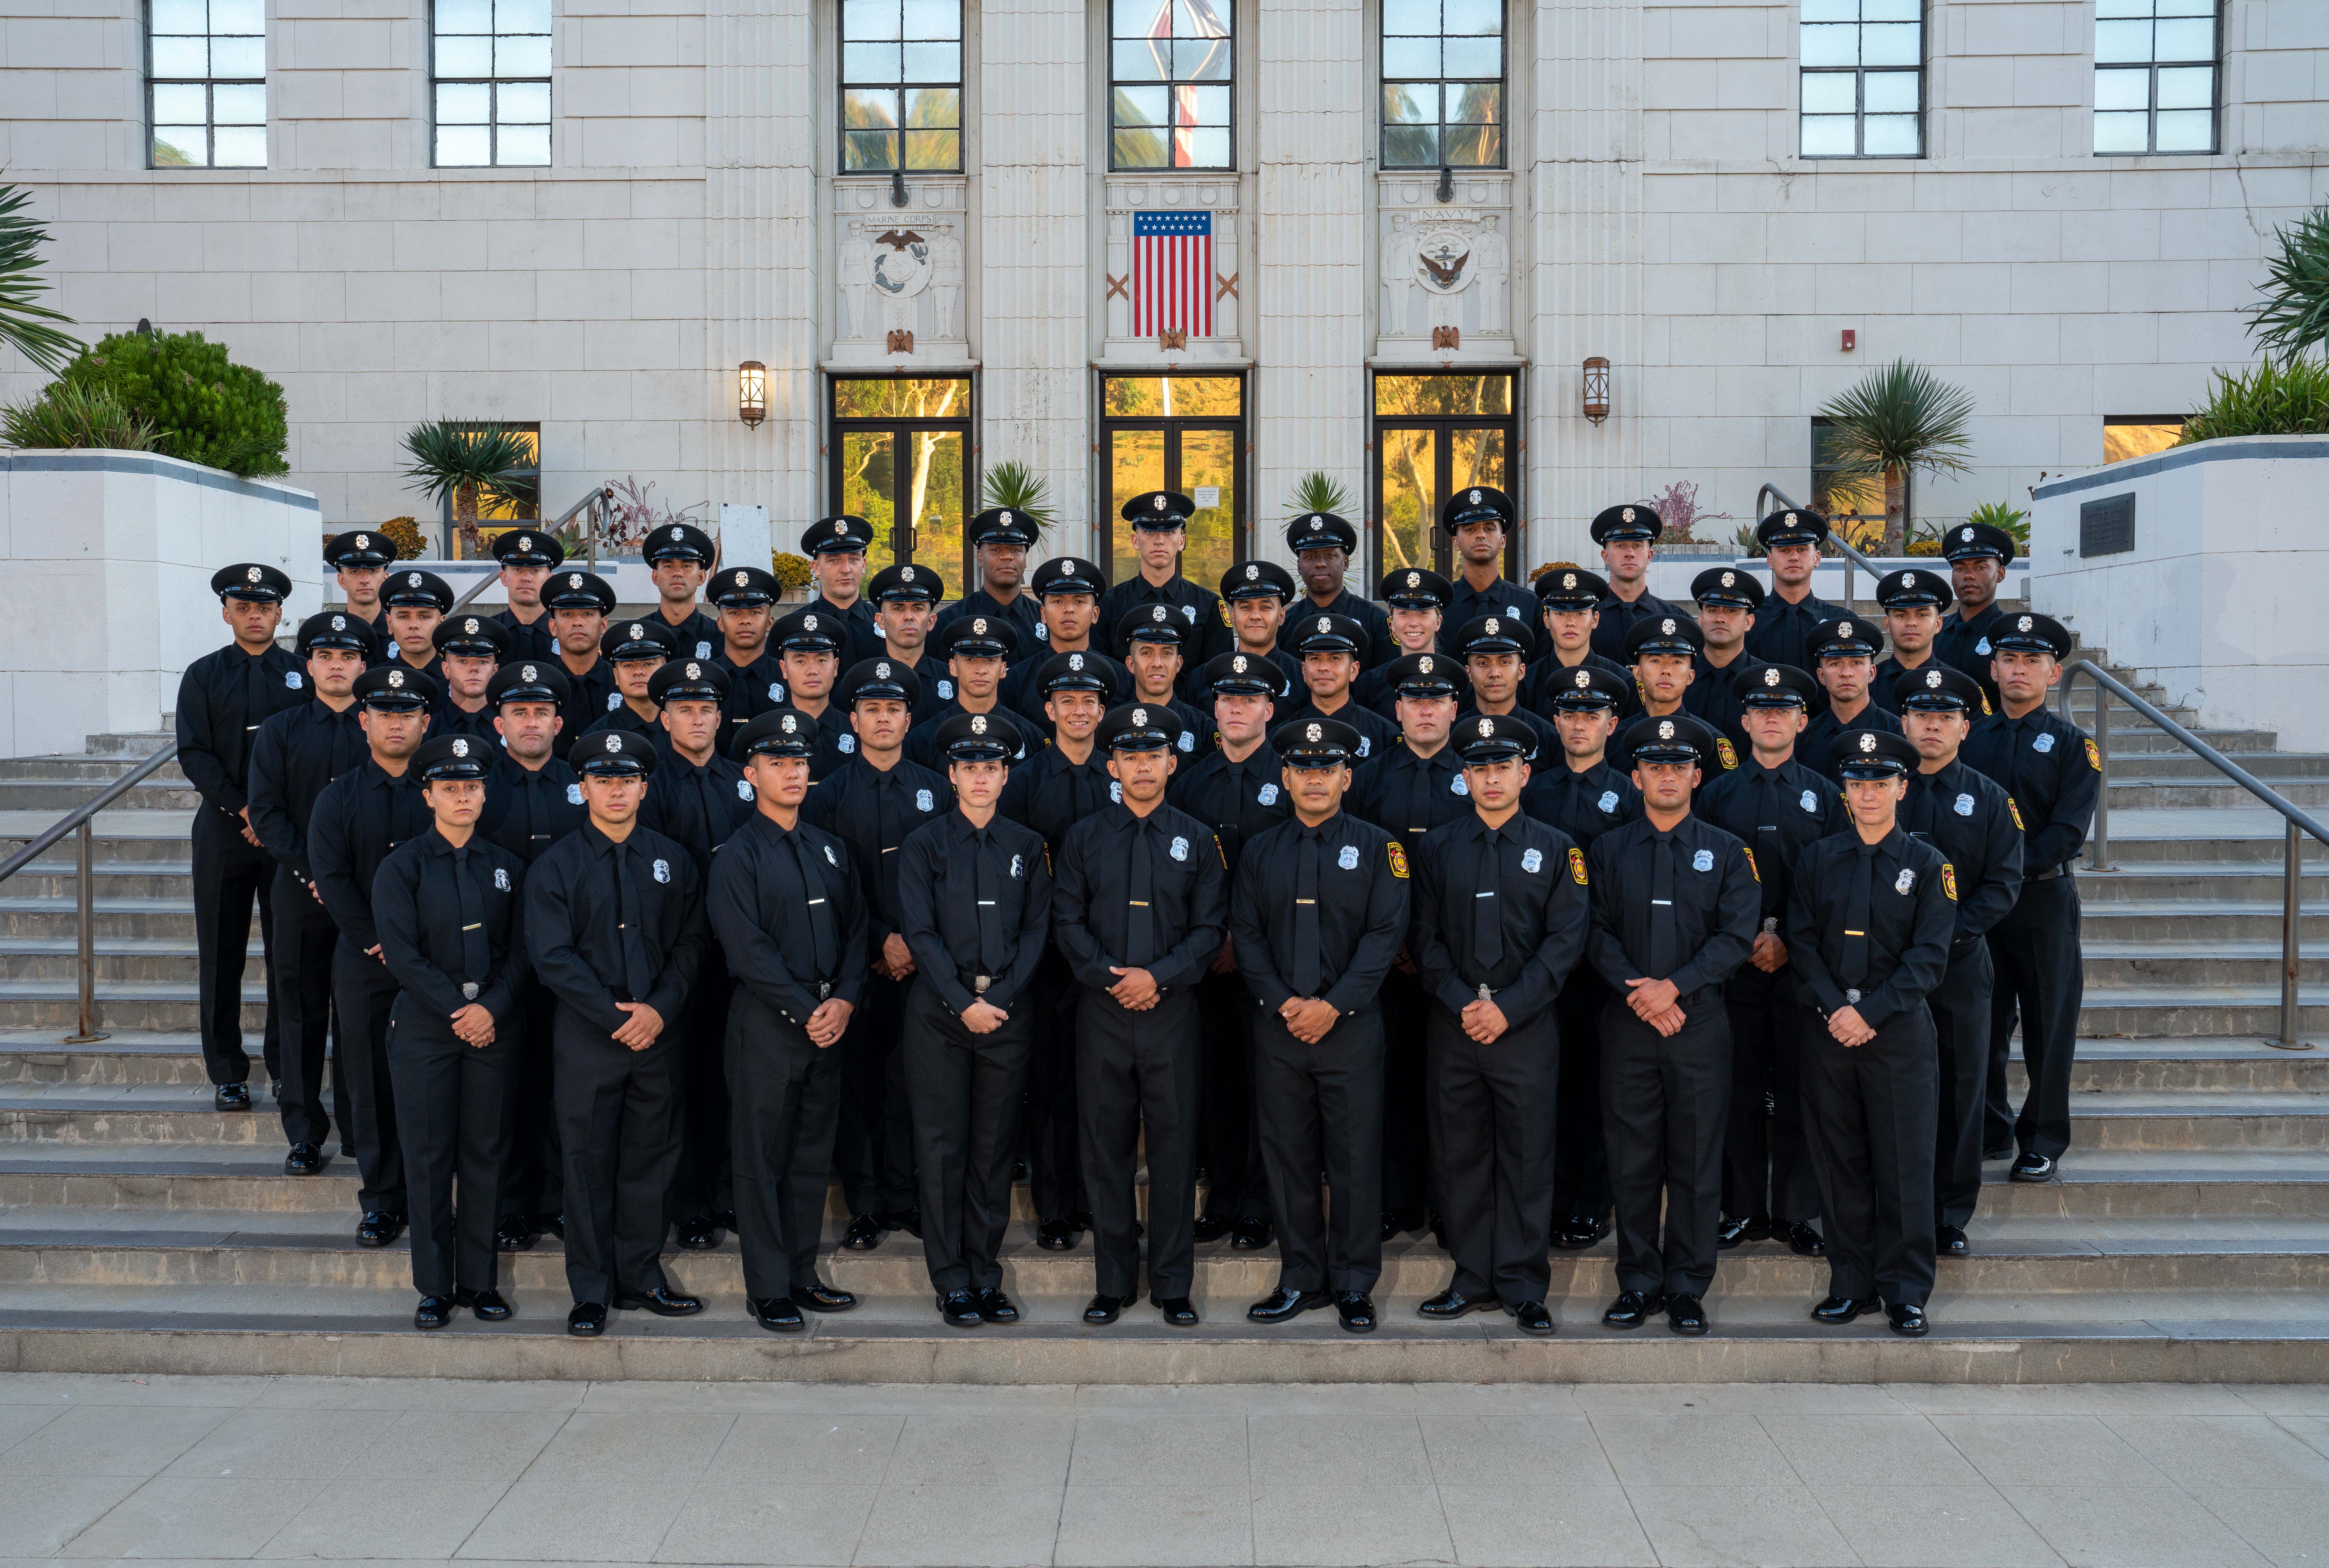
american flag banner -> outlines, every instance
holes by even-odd
[[[1214,288],[1212,217],[1211,212],[1135,212],[1133,215],[1132,300],[1133,335],[1148,337],[1177,328],[1193,336],[1212,336],[1214,324]]]

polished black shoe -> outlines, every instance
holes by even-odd
[[[562,1211],[536,1215],[534,1223],[535,1228],[539,1233],[554,1236],[562,1241],[564,1237],[565,1223]]]
[[[1210,1215],[1199,1215],[1193,1226],[1193,1240],[1199,1243],[1214,1242],[1231,1233],[1236,1222]]]
[[[1718,1227],[1717,1244],[1719,1249],[1730,1249],[1744,1242],[1768,1239],[1774,1233],[1772,1225],[1766,1216],[1725,1217]]]
[[[1821,1301],[1810,1311],[1814,1321],[1831,1326],[1843,1326],[1853,1321],[1859,1317],[1877,1310],[1881,1304],[1876,1299],[1852,1298],[1831,1295]]]
[[[1037,1245],[1046,1250],[1062,1252],[1073,1249],[1082,1240],[1082,1233],[1069,1221],[1046,1221],[1039,1223],[1036,1235]]]
[[[2057,1163],[2053,1158],[2032,1152],[2025,1151],[2016,1157],[2009,1172],[2010,1179],[2016,1182],[2041,1183],[2056,1179]]]
[[[1894,1334],[1912,1337],[1925,1337],[1928,1332],[1929,1327],[1922,1306],[1909,1304],[1887,1305],[1886,1311],[1890,1328]]]
[[[291,1146],[285,1158],[283,1167],[286,1175],[301,1176],[317,1175],[329,1163],[329,1158],[317,1145],[311,1143],[298,1143]]]
[[[885,1229],[903,1231],[918,1242],[923,1238],[919,1208],[913,1208],[882,1215],[882,1223]]]
[[[723,1237],[721,1231],[710,1215],[696,1215],[681,1220],[675,1226],[675,1239],[678,1246],[684,1250],[705,1251],[716,1248]]]
[[[1708,1321],[1701,1299],[1694,1296],[1683,1294],[1669,1297],[1666,1308],[1669,1329],[1674,1333],[1685,1336],[1702,1336],[1708,1332]]]
[[[1495,1298],[1476,1299],[1466,1297],[1452,1286],[1420,1303],[1418,1309],[1420,1316],[1431,1320],[1454,1320],[1473,1312],[1500,1308],[1502,1303]]]
[[[1329,1305],[1333,1299],[1325,1291],[1301,1291],[1287,1286],[1280,1286],[1268,1297],[1249,1307],[1247,1315],[1249,1320],[1261,1323],[1278,1323],[1289,1320],[1302,1313]]]
[[[216,1086],[213,1097],[213,1110],[221,1112],[234,1111],[249,1111],[252,1110],[252,1103],[247,1083],[229,1083]]]
[[[1819,1257],[1825,1255],[1825,1242],[1819,1232],[1808,1223],[1800,1221],[1790,1223],[1781,1234],[1791,1251],[1798,1255],[1809,1257]]]
[[[851,1220],[840,1242],[841,1247],[847,1250],[863,1252],[874,1250],[879,1245],[883,1229],[876,1217],[871,1214],[858,1214]]]
[[[360,1245],[371,1248],[380,1248],[389,1246],[402,1233],[406,1224],[405,1216],[377,1211],[364,1213],[354,1236]]]
[[[438,1295],[424,1296],[418,1304],[413,1319],[415,1329],[430,1330],[441,1328],[448,1323],[457,1304],[454,1298]]]
[[[976,1327],[983,1325],[985,1320],[979,1311],[976,1294],[967,1289],[959,1289],[940,1294],[936,1304],[943,1319],[948,1326],[960,1328]]]
[[[619,1292],[612,1304],[620,1310],[644,1309],[656,1316],[675,1318],[693,1315],[704,1309],[701,1298],[674,1292],[667,1285],[645,1292]]]
[[[476,1290],[466,1288],[457,1288],[454,1298],[456,1305],[471,1309],[480,1321],[496,1322],[507,1320],[514,1316],[514,1310],[496,1289]]]
[[[983,1321],[989,1324],[1009,1324],[1018,1322],[1021,1315],[1018,1308],[1004,1290],[996,1288],[986,1288],[976,1292],[977,1308]]]
[[[1666,1303],[1664,1296],[1637,1290],[1622,1291],[1604,1314],[1602,1319],[1606,1326],[1616,1328],[1629,1329],[1641,1327],[1651,1315],[1664,1308]]]
[[[1341,1327],[1347,1332],[1357,1334],[1372,1333],[1377,1327],[1379,1319],[1371,1297],[1363,1292],[1346,1291],[1335,1293],[1334,1299]]]
[[[603,1333],[607,1323],[608,1308],[604,1303],[586,1302],[576,1304],[570,1311],[567,1322],[567,1332],[573,1337],[597,1337]]]
[[[495,1247],[499,1252],[520,1252],[532,1250],[537,1239],[537,1234],[530,1222],[521,1216],[505,1216],[496,1223]]]
[[[1157,1299],[1155,1305],[1159,1308],[1161,1318],[1166,1325],[1178,1327],[1194,1327],[1200,1323],[1200,1317],[1189,1298]]]
[[[1258,1251],[1269,1246],[1275,1237],[1271,1223],[1266,1219],[1248,1219],[1238,1222],[1231,1233],[1231,1244],[1234,1251]]]
[[[1942,1224],[1937,1228],[1936,1242],[1937,1255],[1947,1257],[1964,1257],[1969,1254],[1969,1244],[1965,1229],[1955,1225]]]
[[[1609,1223],[1606,1218],[1589,1215],[1571,1215],[1562,1223],[1553,1238],[1553,1245],[1563,1250],[1583,1250],[1596,1245],[1609,1233]]]
[[[1516,1325],[1523,1332],[1540,1337],[1551,1336],[1555,1331],[1555,1326],[1543,1301],[1529,1301],[1521,1304],[1513,1309]]]
[[[858,1303],[858,1299],[853,1292],[827,1285],[821,1281],[814,1281],[806,1288],[796,1287],[792,1292],[792,1299],[803,1308],[822,1313],[837,1313],[853,1309]]]
[[[794,1299],[787,1297],[756,1299],[747,1297],[748,1310],[758,1326],[771,1332],[790,1333],[805,1330],[806,1321]]]
[[[1130,1304],[1130,1298],[1104,1294],[1094,1294],[1083,1313],[1082,1319],[1089,1326],[1105,1326],[1117,1321],[1125,1307]]]

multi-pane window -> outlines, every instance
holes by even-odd
[[[1921,156],[1922,0],[1802,0],[1800,10],[1801,155],[1806,157]]]
[[[1116,168],[1229,168],[1232,163],[1231,109],[1233,40],[1230,0],[1113,0],[1111,6],[1111,165]]]
[[[263,0],[151,0],[148,48],[150,160],[154,166],[262,167],[266,165],[265,29]]]
[[[550,164],[550,106],[552,63],[550,0],[435,0],[433,50],[435,132],[434,162],[438,166],[543,165]]]
[[[2098,154],[2213,153],[2216,147],[2217,0],[2096,0],[2096,99],[2094,150]]]
[[[1504,0],[1382,0],[1381,163],[1385,167],[1500,166],[1504,161]]]
[[[842,171],[955,170],[960,168],[962,10],[959,0],[842,0]]]

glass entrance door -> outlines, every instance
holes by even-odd
[[[1515,435],[1511,373],[1469,375],[1379,375],[1375,378],[1374,473],[1377,555],[1373,575],[1418,565],[1451,575],[1452,546],[1435,526],[1446,497],[1472,486],[1490,486],[1510,494]],[[1513,579],[1521,570],[1519,529],[1510,530],[1504,574]]]
[[[1142,493],[1166,488],[1190,496],[1197,507],[1188,522],[1181,572],[1193,582],[1210,588],[1244,554],[1243,463],[1244,441],[1240,378],[1233,376],[1106,377],[1103,387],[1102,454],[1108,482],[1109,530],[1104,566],[1112,582],[1133,577],[1140,568],[1129,525],[1120,515],[1124,504]]]
[[[897,562],[921,562],[946,576],[949,598],[961,592],[966,560],[963,532],[971,489],[968,468],[971,383],[967,378],[834,378],[833,407],[829,456],[829,503],[833,511],[864,516],[874,532],[867,553],[869,572]]]

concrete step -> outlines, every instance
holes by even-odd
[[[2109,905],[2150,903],[2188,905],[2203,913],[2249,912],[2268,908],[2277,919],[2284,894],[2285,873],[2281,858],[2210,862],[2132,861],[2120,854],[2120,842],[2114,836],[2111,845],[2114,868],[2098,873],[2081,867],[2078,874],[2080,900],[2089,911]],[[2299,899],[2306,915],[2329,911],[2329,868],[2300,873]]]
[[[112,755],[63,754],[0,759],[0,780],[34,780],[58,782],[87,782],[99,787],[118,779],[152,753],[150,750],[142,753]],[[186,778],[174,758],[147,777],[159,780],[184,781]]]
[[[2107,989],[2146,986],[2192,987],[2254,986],[2273,987],[2277,1000],[2282,970],[2282,949],[2277,934],[2270,940],[2220,941],[2212,930],[2196,931],[2179,948],[2157,941],[2093,940],[2082,943],[2087,986]],[[2300,950],[2298,964],[2300,984],[2308,987],[2329,986],[2329,952],[2316,949],[2310,952]]]
[[[2081,938],[2089,955],[2097,947],[2170,946],[2181,943],[2265,945],[2277,955],[2281,940],[2282,915],[2277,878],[2271,900],[2235,901],[2174,900],[2165,901],[2087,900],[2082,887]],[[2314,949],[2329,941],[2329,901],[2301,907],[2298,928],[2301,950]]]
[[[171,715],[165,713],[163,728],[148,731],[107,732],[88,736],[85,744],[87,754],[99,756],[127,756],[135,759],[149,755],[163,745],[175,740],[175,731],[170,725]]]
[[[2280,1024],[2280,1002],[2277,978],[2270,986],[2089,986],[2084,994],[2078,1025],[2079,1037],[2149,1038],[2239,1035],[2277,1038]],[[2302,1039],[2315,1042],[2329,1039],[2329,988],[2309,986],[2300,988],[2297,1024]]]
[[[2116,734],[2107,760],[2112,781],[2187,779],[2211,781],[2228,777],[2210,760],[2178,745],[2172,751],[2120,751]],[[2266,752],[2240,757],[2238,763],[2244,770],[2270,785],[2287,780],[2318,779],[2329,776],[2329,756],[2318,753]]]
[[[184,981],[118,981],[99,986],[97,998],[99,1026],[110,1030],[190,1033],[200,1028],[198,987],[191,976]],[[0,1022],[13,1029],[49,1029],[71,1026],[78,1021],[78,978],[62,979],[15,979],[0,981]],[[253,1040],[265,1025],[265,993],[255,960],[246,973],[243,992],[242,1027]]]
[[[169,938],[107,938],[93,942],[91,963],[101,997],[109,995],[125,984],[141,982],[194,983],[199,975],[198,956],[193,942]],[[57,936],[14,935],[0,938],[0,980],[19,981],[57,980],[77,984],[80,959],[77,935]],[[245,972],[247,985],[264,987],[265,961],[254,930]]]
[[[2221,783],[2129,781],[2115,772],[2108,792],[2108,803],[2112,810],[2238,808],[2258,804],[2258,798],[2239,784],[2227,780]],[[2329,804],[2329,780],[2268,780],[2268,785],[2289,804],[2310,810]]]
[[[0,778],[0,811],[33,811],[61,815],[88,802],[101,791],[101,783],[54,779]],[[150,776],[120,796],[114,804],[124,809],[194,810],[200,798],[192,785],[182,778],[173,780]]]

